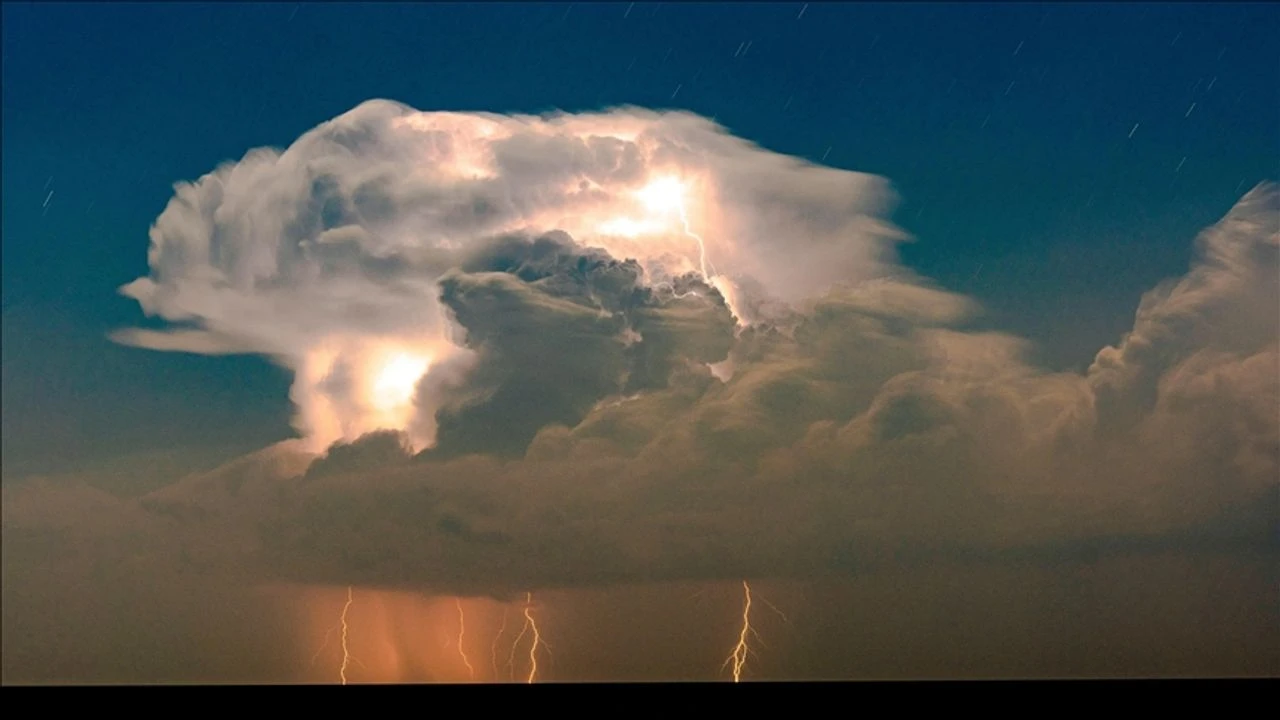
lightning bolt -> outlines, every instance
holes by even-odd
[[[685,199],[682,192],[676,203],[676,207],[683,231],[688,236],[692,238],[697,242],[699,249],[699,262],[701,274],[705,280],[709,281],[718,274],[713,264],[707,258],[705,242],[701,236],[691,230],[686,208]],[[710,274],[707,270],[710,265]]]
[[[368,668],[356,657],[350,654],[348,646],[348,636],[347,614],[353,600],[352,593],[352,586],[347,587],[347,599],[340,614],[339,621],[329,628],[326,632],[320,648],[313,655],[310,663],[313,667],[328,646],[336,631],[341,630],[342,650],[343,659],[339,671],[339,676],[342,684],[347,684],[345,672],[351,662],[355,663],[366,669]]]
[[[508,609],[504,607],[502,622],[498,631],[493,641],[491,661],[495,680],[499,677],[499,673],[497,661],[498,645],[500,639],[505,632],[508,619]]]
[[[512,645],[510,654],[508,659],[507,666],[510,680],[514,680],[514,667],[515,655],[520,641],[524,636],[528,629],[528,623],[526,622],[524,627],[520,631]]]
[[[744,595],[744,602],[742,616],[742,623],[737,642],[732,651],[721,667],[722,672],[726,667],[732,666],[733,682],[737,683],[741,681],[748,657],[757,653],[749,647],[749,636],[754,637],[764,646],[764,641],[752,625],[750,616],[753,599],[757,599],[781,618],[787,625],[793,625],[787,615],[766,598],[757,594],[754,597],[748,581],[744,580],[742,584]]]
[[[793,625],[786,614],[778,608],[766,598],[758,593],[757,592],[756,598],[762,602],[771,610],[775,613],[785,622],[789,625]]]
[[[737,325],[735,332],[735,338],[741,327],[742,318],[739,308],[733,299],[733,295],[725,284],[729,280],[721,277],[713,262],[708,259],[705,241],[703,237],[691,229],[686,208],[686,199],[682,193],[678,198],[675,205],[684,235],[696,240],[699,250],[699,268],[704,281],[721,293],[729,307]],[[697,292],[690,292],[683,295],[675,294],[678,299]]]
[[[526,625],[532,629],[533,633],[533,638],[530,647],[529,655],[530,659],[530,672],[527,681],[530,685],[533,683],[536,676],[538,667],[537,662],[536,652],[540,644],[542,644],[540,634],[536,622],[531,614],[531,593],[527,593],[524,615],[526,619]]]
[[[326,632],[322,644],[313,656],[311,660],[311,666],[314,666],[319,657],[328,646],[330,640],[333,633],[338,627],[337,625],[329,628]]]
[[[714,276],[718,274],[715,269],[714,265],[709,262],[707,258],[704,238],[699,235],[690,229],[689,223],[683,200],[682,199],[678,206],[679,217],[685,234],[696,240],[699,248],[699,255],[700,269],[701,273],[705,279],[709,280]],[[708,274],[708,267],[709,263],[711,272]]]
[[[340,680],[342,685],[347,685],[347,679],[346,672],[352,658],[349,651],[348,638],[348,622],[347,617],[349,609],[353,601],[353,595],[352,586],[347,586],[347,598],[342,610],[340,618],[341,626],[341,637],[342,661],[339,671]]]
[[[474,680],[475,674],[474,668],[467,657],[463,644],[465,633],[465,617],[462,605],[460,599],[455,598],[455,603],[458,611],[459,619],[459,631],[457,639],[457,645],[459,654],[470,675],[471,679]]]
[[[704,279],[709,281],[718,274],[713,264],[708,261],[704,238],[692,231],[688,217],[686,192],[688,188],[684,181],[676,177],[662,177],[650,182],[640,193],[641,197],[651,210],[661,214],[666,214],[674,211],[679,220],[684,234],[697,242],[699,250],[699,268]]]
[[[742,616],[742,624],[737,643],[729,656],[722,665],[722,670],[732,664],[733,683],[739,683],[746,664],[748,656],[753,653],[748,646],[748,635],[758,636],[750,623],[750,613],[752,602],[752,596],[749,584],[745,579],[742,583],[744,594],[744,606]]]
[[[508,668],[511,678],[514,679],[514,661],[520,642],[526,634],[532,631],[532,639],[529,648],[529,673],[526,682],[532,684],[536,678],[538,669],[537,656],[537,651],[539,647],[549,650],[548,646],[541,640],[541,636],[535,620],[531,613],[532,596],[531,592],[526,594],[526,602],[523,611],[525,622],[520,632],[513,643],[508,661]]]

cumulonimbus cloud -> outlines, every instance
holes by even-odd
[[[1268,541],[1277,520],[1275,497],[1280,466],[1279,190],[1259,185],[1202,237],[1191,272],[1144,297],[1132,333],[1101,352],[1087,373],[1048,373],[1026,362],[1026,343],[1009,335],[963,329],[977,306],[895,265],[891,244],[901,236],[879,217],[890,195],[877,178],[807,165],[751,146],[699,117],[634,110],[541,118],[421,113],[373,101],[309,133],[283,153],[257,152],[179,191],[152,231],[152,275],[125,288],[149,312],[186,326],[179,334],[130,334],[130,342],[164,350],[257,352],[274,356],[298,373],[293,392],[309,444],[277,447],[120,505],[132,515],[133,542],[158,562],[309,582],[436,587],[448,592],[502,593],[550,585],[635,580],[841,573],[912,558],[1096,551],[1154,543]],[[105,498],[64,492],[60,503],[101,511]],[[6,495],[6,530],[39,521],[17,518]],[[6,489],[30,508],[39,489]]]
[[[555,230],[632,266],[615,279],[669,292],[690,276],[714,286],[743,324],[755,321],[773,305],[810,298],[832,285],[881,275],[893,230],[876,218],[890,197],[886,184],[873,176],[819,167],[760,149],[691,114],[624,109],[601,114],[535,117],[421,112],[387,101],[370,101],[306,134],[284,151],[258,150],[190,184],[182,184],[151,230],[150,274],[121,289],[151,315],[194,326],[173,331],[131,330],[116,334],[118,341],[155,349],[210,353],[248,352],[269,355],[297,373],[292,395],[299,409],[298,428],[316,449],[381,428],[405,430],[416,448],[433,445],[439,392],[414,393],[415,387],[455,383],[468,364],[469,348],[462,335],[480,328],[460,326],[439,299],[443,287],[466,304],[480,293],[498,293],[500,278],[445,281],[451,272],[476,263],[503,237],[540,237]],[[598,272],[576,302],[586,314],[617,315],[623,308],[596,304],[602,295],[623,290]],[[624,337],[646,342],[634,327],[618,327]]]

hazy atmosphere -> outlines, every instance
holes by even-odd
[[[618,4],[3,4],[3,680],[6,684],[518,682],[1201,676],[1273,676],[1280,673],[1280,191],[1280,13],[1268,5]]]

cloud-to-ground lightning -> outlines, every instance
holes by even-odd
[[[508,662],[508,668],[511,678],[514,679],[514,667],[515,655],[524,636],[532,633],[529,649],[529,673],[525,682],[532,684],[537,677],[538,667],[537,653],[540,647],[549,651],[546,643],[542,641],[540,631],[531,612],[532,602],[532,592],[526,594],[526,599],[523,611],[525,622],[520,632],[513,643]]]
[[[311,666],[314,666],[319,657],[328,646],[328,644],[334,631],[338,626],[335,625],[327,630],[324,636],[324,638],[320,647],[313,655],[311,661]]]
[[[475,671],[466,654],[464,646],[465,628],[465,614],[460,599],[455,598],[455,603],[457,608],[459,619],[459,629],[457,639],[457,647],[460,656],[469,673],[470,678],[474,680],[475,676]]]
[[[310,664],[314,665],[328,645],[335,631],[340,631],[341,647],[341,653],[342,657],[339,669],[339,679],[341,684],[346,685],[347,681],[346,672],[352,662],[365,667],[361,661],[350,653],[348,631],[349,631],[348,614],[353,601],[353,586],[347,586],[347,597],[340,613],[338,622],[327,630],[321,645],[312,657]]]
[[[339,670],[340,681],[342,685],[346,685],[348,681],[346,674],[351,658],[348,641],[348,612],[353,602],[353,591],[351,586],[347,586],[347,598],[342,610],[340,618],[341,626],[341,638],[342,660]]]
[[[763,640],[752,625],[750,616],[753,600],[759,600],[780,617],[788,626],[792,624],[788,616],[766,598],[757,594],[754,597],[748,581],[744,580],[742,584],[744,595],[744,602],[738,639],[732,651],[721,666],[722,671],[727,667],[731,667],[734,683],[740,682],[749,656],[755,654],[749,643],[749,637],[753,636],[763,644]]]
[[[527,681],[528,683],[532,684],[536,677],[538,669],[537,658],[537,651],[540,645],[543,645],[537,624],[531,613],[532,598],[531,593],[527,593],[524,615],[526,622],[526,626],[531,629],[533,634],[529,652],[530,664],[530,670]]]
[[[494,638],[491,649],[492,651],[491,660],[493,672],[493,676],[496,681],[499,676],[499,670],[497,660],[498,644],[506,629],[508,618],[508,609],[504,607],[502,621],[498,631]]]
[[[780,617],[783,621],[789,625],[792,624],[787,615],[766,598],[761,595],[757,592],[756,597],[759,600]]]
[[[722,669],[732,665],[733,682],[740,682],[748,655],[752,653],[748,644],[748,636],[756,634],[750,623],[750,613],[752,602],[751,590],[748,582],[744,580],[742,584],[744,592],[744,602],[741,627],[738,640],[731,653],[722,665]]]
[[[507,664],[509,679],[514,681],[515,677],[514,665],[515,661],[515,656],[520,642],[528,630],[528,621],[517,635],[512,645]]]

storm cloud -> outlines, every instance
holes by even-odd
[[[419,112],[389,101],[370,101],[302,136],[284,152],[260,148],[192,183],[182,183],[151,230],[150,273],[121,289],[148,314],[179,325],[167,331],[130,329],[115,334],[120,342],[159,350],[267,355],[295,373],[296,427],[314,450],[385,427],[406,430],[415,449],[432,446],[443,393],[413,394],[415,385],[453,381],[434,377],[436,367],[454,377],[473,359],[461,334],[489,332],[472,307],[480,302],[494,312],[529,295],[500,276],[477,272],[485,262],[501,264],[514,234],[536,239],[557,231],[583,247],[582,261],[591,264],[606,256],[611,269],[596,268],[568,305],[541,299],[537,310],[582,308],[559,321],[579,324],[578,338],[597,337],[600,327],[583,334],[590,312],[617,315],[628,283],[672,290],[692,273],[719,291],[741,325],[763,319],[782,305],[818,295],[834,285],[884,275],[898,233],[877,218],[893,200],[886,182],[873,176],[815,166],[753,146],[697,115],[627,108],[600,114],[529,116]],[[569,293],[576,269],[559,267],[544,281]],[[528,257],[516,274],[522,281],[549,257]],[[450,319],[469,311],[470,327]],[[502,341],[486,336],[491,354]]]
[[[117,498],[81,485],[36,480],[4,487],[5,546],[42,548],[66,568],[100,567],[107,556],[220,581],[348,585],[503,598],[532,590],[642,582],[755,578],[844,579],[886,568],[932,562],[1047,562],[1140,550],[1242,546],[1275,552],[1280,476],[1280,188],[1260,185],[1200,237],[1193,266],[1143,297],[1131,332],[1100,352],[1086,373],[1050,372],[1030,364],[1028,343],[1009,334],[971,329],[982,307],[898,265],[892,247],[904,237],[883,219],[891,198],[886,181],[809,165],[750,146],[700,117],[635,110],[539,118],[423,113],[378,100],[321,126],[284,151],[257,151],[178,191],[152,231],[151,275],[124,288],[147,312],[187,326],[175,332],[127,331],[118,339],[158,350],[263,353],[294,369],[301,438],[135,498]],[[690,192],[635,211],[665,178],[679,178]],[[379,384],[401,358],[408,369],[384,404]]]

